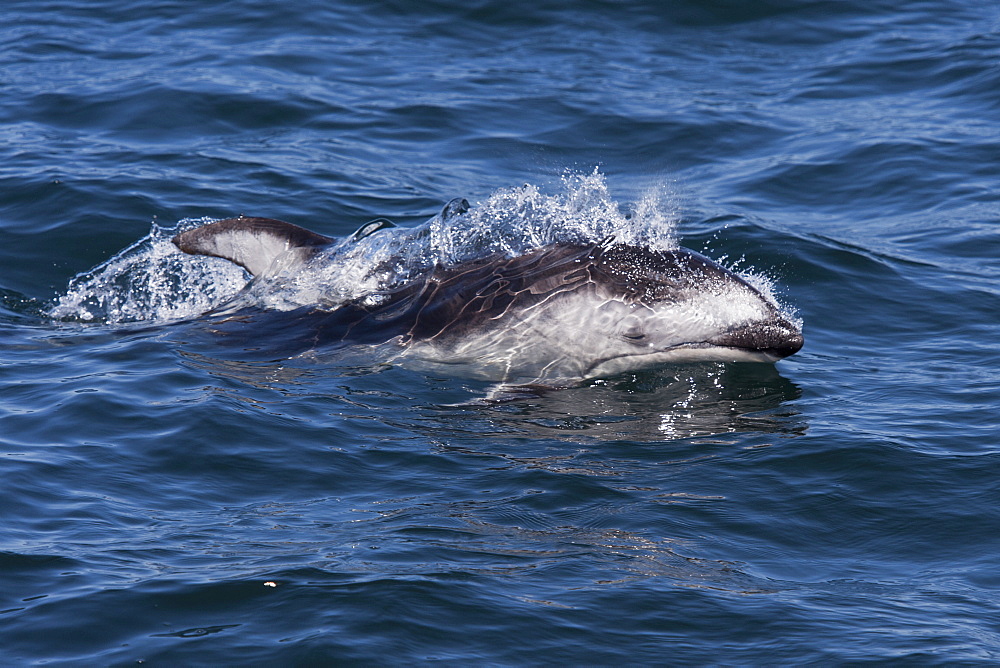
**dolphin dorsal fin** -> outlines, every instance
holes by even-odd
[[[180,233],[172,238],[172,242],[185,253],[205,255],[227,259],[244,268],[254,276],[265,275],[279,257],[284,256],[296,262],[304,263],[321,247],[332,243],[332,239],[289,223],[273,219],[253,217],[239,217],[226,219]]]

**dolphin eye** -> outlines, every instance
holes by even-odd
[[[642,343],[646,338],[642,320],[637,314],[631,313],[619,323],[619,336],[623,339],[631,343]]]
[[[643,340],[647,337],[641,330],[635,329],[629,329],[622,332],[622,337],[627,340],[633,342],[638,342]]]

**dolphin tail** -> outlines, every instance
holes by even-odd
[[[224,258],[244,268],[254,276],[265,275],[279,257],[283,257],[283,263],[289,260],[303,264],[321,247],[331,244],[335,240],[289,223],[273,219],[252,217],[241,217],[222,220],[178,234],[171,241],[184,253]]]

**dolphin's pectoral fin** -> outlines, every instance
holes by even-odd
[[[317,248],[331,244],[333,239],[285,222],[273,219],[252,217],[240,217],[221,220],[204,226],[183,232],[173,237],[172,241],[182,252],[225,258],[244,268],[255,276],[265,274],[279,256],[290,254],[295,261],[304,262],[310,258]]]
[[[551,391],[559,389],[559,387],[539,384],[513,384],[501,383],[490,386],[484,396],[474,398],[464,402],[449,405],[456,407],[489,406],[523,400],[538,398]]]

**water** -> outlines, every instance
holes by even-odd
[[[533,3],[233,3],[67,2],[6,4],[0,56],[0,478],[2,485],[0,640],[5,663],[63,665],[440,662],[445,664],[898,662],[909,664],[995,663],[1000,657],[1000,491],[998,469],[1000,215],[1000,10],[991,3],[774,2],[760,3]],[[260,359],[172,321],[240,284],[241,275],[218,267],[168,275],[226,279],[198,284],[137,284],[124,316],[54,319],[47,314],[103,262],[143,255],[175,225],[242,214],[279,218],[340,238],[378,215],[414,228],[455,196],[479,205],[525,183],[543,198],[564,198],[597,169],[612,210],[658,221],[671,239],[768,280],[805,323],[806,347],[778,365],[692,365],[612,378],[503,404],[469,405],[486,383],[386,366],[370,359]],[[141,298],[184,293],[184,301]]]

